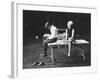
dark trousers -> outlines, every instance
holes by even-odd
[[[48,43],[52,43],[57,41],[57,38],[53,38],[53,39],[44,40],[43,42],[44,48],[44,54],[47,55],[47,53]]]

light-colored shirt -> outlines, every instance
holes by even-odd
[[[48,39],[52,39],[57,37],[57,28],[56,27],[52,25],[50,29],[51,34],[50,35],[48,38]]]

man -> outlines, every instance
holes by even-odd
[[[46,29],[50,30],[50,32],[51,34],[46,36],[45,33],[43,37],[46,39],[43,39],[44,50],[44,54],[40,54],[40,56],[45,57],[47,56],[47,51],[48,43],[52,43],[57,41],[57,28],[53,25],[48,22],[46,22],[45,27]]]
[[[73,21],[68,21],[67,26],[67,33],[66,31],[67,35],[68,47],[68,56],[70,56],[71,43],[74,39],[74,33],[75,31],[73,27]]]
[[[57,28],[53,25],[48,22],[46,22],[45,27],[47,29],[49,29],[51,34],[44,34],[43,38],[44,52],[43,54],[40,54],[40,57],[46,57],[47,55],[47,51],[48,43],[52,43],[57,41]],[[38,65],[36,66],[40,66],[44,65],[44,63],[40,61],[41,62],[36,62],[31,65],[35,66]]]

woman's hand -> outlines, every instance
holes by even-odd
[[[74,39],[72,38],[68,38],[68,41],[72,41]]]

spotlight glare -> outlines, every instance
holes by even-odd
[[[36,36],[34,37],[37,39],[40,37]]]

